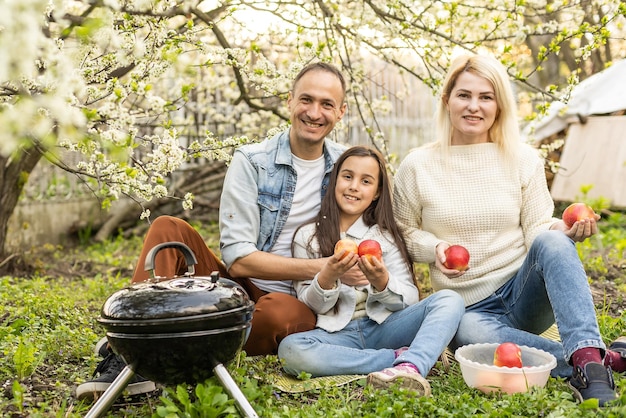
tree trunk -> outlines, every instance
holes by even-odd
[[[9,220],[13,213],[17,205],[20,196],[29,176],[43,155],[38,148],[29,148],[20,150],[12,156],[8,157],[0,156],[0,269],[14,257],[14,255],[10,255],[5,247],[7,239]]]

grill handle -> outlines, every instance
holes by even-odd
[[[195,265],[197,264],[197,260],[192,250],[184,243],[175,241],[172,241],[159,244],[153,247],[146,256],[144,267],[144,271],[152,271],[152,277],[156,279],[155,272],[155,264],[156,254],[163,249],[170,248],[174,248],[179,250],[184,255],[188,270],[186,275],[191,276],[195,275]]]

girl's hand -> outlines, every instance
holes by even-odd
[[[327,290],[333,289],[336,285],[337,280],[349,270],[356,265],[359,259],[358,255],[354,253],[349,253],[340,259],[338,255],[343,255],[343,253],[328,257],[326,264],[322,268],[317,279],[321,288]]]
[[[388,272],[382,260],[375,257],[359,257],[358,266],[365,275],[370,284],[378,291],[382,291],[387,287],[388,279]]]
[[[435,262],[436,267],[446,276],[451,279],[457,278],[462,276],[468,270],[462,271],[453,269],[449,269],[444,266],[446,259],[445,252],[451,245],[445,242],[440,242],[442,243],[438,244],[435,250],[436,253]]]
[[[571,239],[576,242],[581,242],[585,240],[598,232],[597,222],[600,218],[600,215],[596,214],[594,219],[586,219],[575,222],[570,229],[562,220],[552,225],[550,229],[555,230],[559,230],[563,232]]]

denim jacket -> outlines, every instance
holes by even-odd
[[[223,260],[228,268],[238,259],[246,256],[257,250],[269,252],[274,245],[286,221],[290,211],[297,179],[295,169],[292,163],[292,156],[289,139],[290,128],[259,143],[244,145],[236,150],[225,178],[220,203],[219,223],[220,227],[220,249]],[[321,191],[323,197],[328,187],[330,173],[336,160],[347,148],[326,138],[324,145],[325,173]]]

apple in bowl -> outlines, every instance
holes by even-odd
[[[516,344],[512,342],[504,342],[497,346],[494,353],[494,357],[493,364],[499,367],[516,367],[520,368],[523,367],[522,360],[522,353],[520,347]]]

